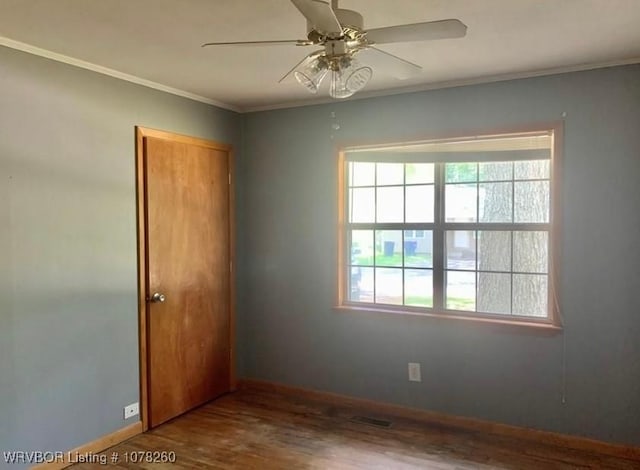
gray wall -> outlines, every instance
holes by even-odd
[[[137,281],[134,125],[142,125],[221,141],[240,146],[241,115],[12,50],[0,47],[0,450],[67,450],[109,433],[138,419],[123,421],[122,407],[139,399],[137,328]]]
[[[638,300],[640,283],[640,65],[601,70],[250,114],[245,118],[244,157],[238,166],[243,198],[239,207],[239,254],[242,273],[239,341],[244,359],[242,373],[246,376],[465,416],[631,444],[640,445],[640,323]],[[564,335],[549,336],[418,317],[333,311],[336,286],[337,167],[334,146],[337,141],[360,143],[409,140],[432,134],[500,128],[560,119],[563,112],[568,113],[565,122],[561,303],[565,324]],[[422,363],[423,383],[407,382],[408,361]],[[563,405],[563,341],[566,347],[566,401]]]

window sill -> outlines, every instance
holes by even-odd
[[[496,328],[500,330],[505,330],[525,332],[547,335],[561,334],[563,330],[562,326],[546,321],[539,321],[523,319],[513,319],[490,316],[476,316],[454,313],[448,313],[428,312],[413,310],[404,310],[390,308],[353,305],[346,305],[338,305],[333,308],[336,312],[393,315],[409,316],[418,317],[424,317],[440,321],[456,321],[465,323],[469,325],[475,325]]]

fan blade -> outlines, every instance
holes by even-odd
[[[375,72],[385,73],[399,79],[406,79],[418,74],[422,71],[422,67],[418,65],[381,50],[374,47],[369,47],[358,52],[358,58],[364,64],[371,66]]]
[[[286,79],[299,67],[303,64],[309,62],[310,62],[323,53],[324,53],[324,50],[318,50],[311,53],[304,58],[300,61],[283,76],[277,83],[281,83]]]
[[[467,26],[456,19],[448,19],[439,21],[427,22],[394,26],[368,30],[366,36],[371,43],[380,44],[402,42],[421,41],[464,37],[466,34]]]
[[[229,42],[214,42],[202,44],[201,48],[202,47],[215,46],[259,46],[282,45],[288,45],[305,46],[314,44],[310,41],[306,40],[276,40],[272,41],[251,41]]]
[[[313,26],[319,32],[325,34],[329,34],[342,35],[342,28],[329,2],[325,0],[290,0],[302,14]]]

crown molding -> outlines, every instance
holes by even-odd
[[[77,67],[81,68],[153,89],[189,99],[240,113],[244,110],[235,106],[165,85],[112,69],[82,60],[41,48],[5,37],[0,36],[0,46],[3,46]]]
[[[302,100],[259,106],[236,106],[165,85],[112,69],[4,37],[0,35],[0,46],[6,47],[53,60],[157,90],[239,113],[249,113],[334,103],[338,100],[327,97],[307,100]],[[414,86],[362,92],[346,100],[339,100],[339,102],[349,101],[450,88],[545,76],[619,66],[630,65],[640,63],[640,57],[604,62],[581,64],[530,71],[508,73],[457,80],[444,81],[424,84]]]

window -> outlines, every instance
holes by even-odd
[[[556,324],[555,293],[553,288],[554,192],[554,169],[558,156],[554,149],[554,129],[541,131],[363,148],[349,148],[341,152],[340,166],[344,192],[341,203],[341,230],[340,303],[342,307],[533,323]]]
[[[425,236],[425,231],[423,230],[409,230],[405,231],[405,239],[418,238],[424,238]]]

